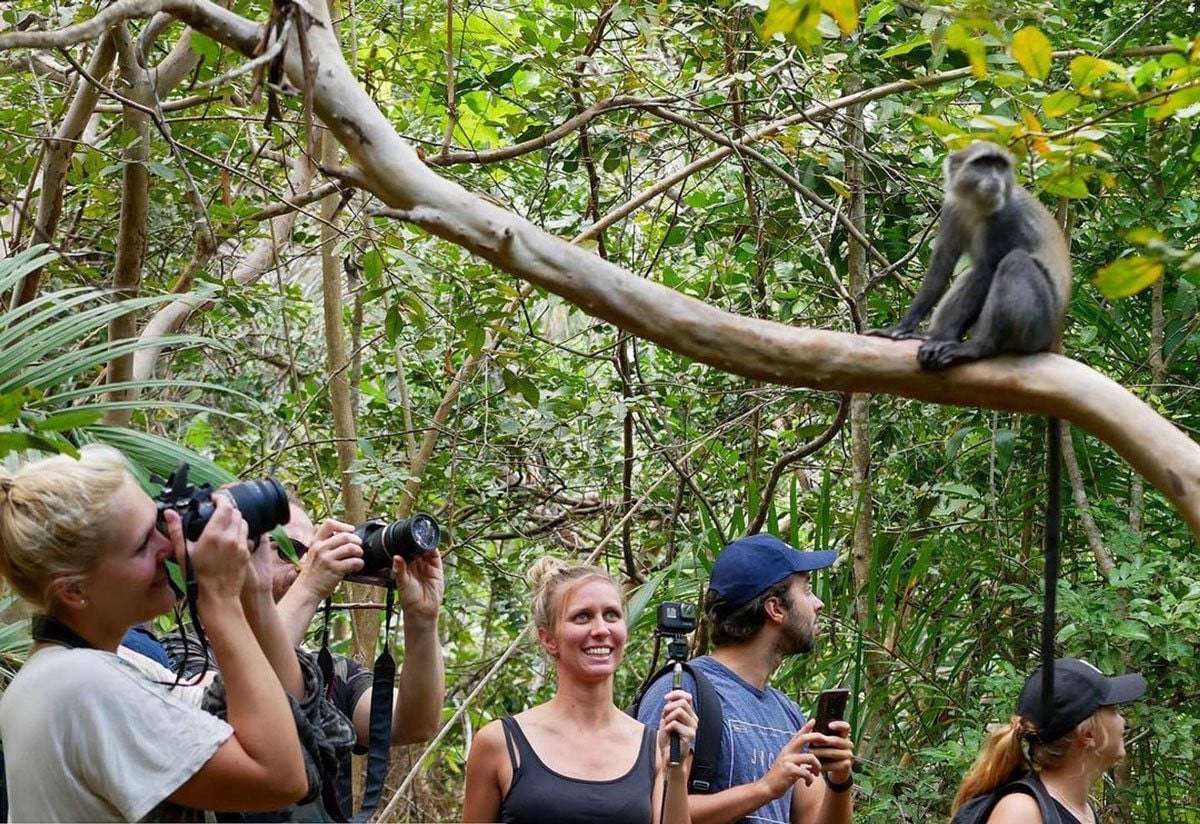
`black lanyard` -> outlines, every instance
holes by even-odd
[[[64,623],[53,617],[41,614],[33,616],[31,623],[31,636],[35,641],[55,643],[73,649],[97,649],[97,648]]]

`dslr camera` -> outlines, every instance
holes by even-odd
[[[198,540],[216,508],[211,498],[214,491],[209,483],[197,486],[188,482],[189,464],[183,461],[175,468],[156,499],[158,529],[166,535],[164,512],[173,510],[180,514],[184,536],[189,540]],[[255,544],[261,535],[289,521],[290,513],[286,490],[274,477],[231,485],[220,491],[231,499],[247,523],[250,541]]]
[[[408,518],[389,523],[374,521],[356,525],[354,531],[362,541],[363,557],[363,568],[357,573],[347,576],[348,580],[374,584],[384,583],[392,564],[392,558],[399,556],[410,562],[424,553],[433,551],[438,547],[441,537],[440,527],[434,518],[427,513],[419,512]],[[299,555],[303,555],[308,548],[293,543]]]
[[[367,576],[386,575],[391,568],[393,557],[400,556],[408,563],[422,554],[436,550],[440,542],[441,534],[440,527],[434,518],[427,513],[419,512],[408,518],[386,524],[379,522],[369,522],[355,526],[355,532],[362,541],[364,564],[360,574]]]

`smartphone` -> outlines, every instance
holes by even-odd
[[[832,734],[829,726],[832,721],[843,721],[850,690],[844,688],[826,689],[820,693],[817,707],[816,720],[814,731],[825,735]]]

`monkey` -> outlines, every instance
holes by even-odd
[[[940,215],[940,227],[926,277],[901,322],[889,328],[868,333],[897,340],[924,338],[918,352],[919,365],[928,370],[937,370],[1007,352],[1026,354],[1051,350],[1059,345],[1071,288],[1072,272],[1068,247],[1062,232],[1047,208],[1014,180],[1014,157],[1002,147],[989,141],[977,141],[947,157],[944,164],[944,200]],[[968,253],[971,264],[937,306],[926,337],[914,331],[942,295],[962,253]]]

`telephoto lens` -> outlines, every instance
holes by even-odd
[[[425,513],[416,513],[409,518],[396,521],[390,524],[371,522],[355,526],[355,532],[362,540],[364,566],[360,574],[375,575],[390,569],[393,557],[398,555],[407,561],[411,561],[423,553],[434,551],[440,543],[440,528],[432,516]]]
[[[274,477],[232,485],[220,491],[230,497],[247,523],[249,540],[253,543],[264,533],[288,522],[290,514],[286,490]],[[198,487],[188,482],[189,465],[185,462],[177,467],[156,499],[159,529],[165,533],[163,514],[169,508],[179,513],[185,537],[189,540],[198,540],[216,508],[212,500],[213,490],[208,483]]]

